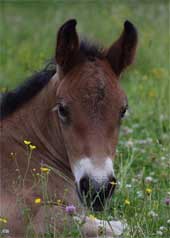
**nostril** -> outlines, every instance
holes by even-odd
[[[85,177],[81,178],[80,183],[80,190],[81,194],[87,195],[86,194],[88,193],[90,185],[88,184],[90,184],[89,177],[87,176],[83,176]]]

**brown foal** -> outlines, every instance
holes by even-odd
[[[76,20],[72,19],[66,22],[58,31],[55,58],[55,63],[50,64],[47,68],[33,76],[27,83],[15,90],[2,96],[1,111],[0,163],[1,177],[0,216],[8,219],[7,227],[10,233],[10,237],[23,237],[28,230],[28,224],[32,224],[32,228],[37,235],[46,233],[47,223],[54,225],[56,230],[62,230],[65,217],[63,206],[72,204],[77,207],[83,206],[96,211],[103,210],[107,200],[112,196],[116,182],[113,163],[120,124],[127,108],[127,98],[119,83],[120,75],[125,68],[133,62],[137,43],[137,32],[133,24],[128,21],[124,22],[124,29],[119,39],[108,48],[101,48],[79,39],[76,29]],[[40,178],[47,175],[46,189],[48,199],[51,203],[49,209],[42,198],[42,188]],[[83,229],[83,234],[90,237],[86,222]],[[62,200],[62,206],[58,206],[53,202]],[[41,203],[35,204],[36,198],[41,198]],[[50,170],[46,175],[42,175],[44,169]],[[52,218],[58,213],[57,223]],[[48,221],[45,220],[48,215]]]

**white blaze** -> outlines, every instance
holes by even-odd
[[[79,184],[81,178],[85,175],[87,175],[93,178],[97,181],[101,182],[107,180],[110,175],[114,176],[113,162],[111,158],[109,157],[108,157],[103,160],[104,162],[102,165],[98,166],[95,164],[93,160],[87,157],[85,157],[76,162],[76,163],[73,167],[73,173],[75,177],[76,182]]]

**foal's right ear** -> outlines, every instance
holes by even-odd
[[[55,56],[56,61],[62,73],[66,73],[69,70],[73,63],[73,59],[75,55],[79,49],[79,39],[76,30],[76,25],[77,23],[75,19],[70,19],[61,26],[58,32],[57,37],[57,42]]]

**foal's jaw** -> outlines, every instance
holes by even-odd
[[[115,176],[114,174],[113,163],[112,159],[109,157],[103,159],[103,163],[99,165],[94,164],[94,162],[93,158],[92,158],[85,157],[76,162],[76,163],[73,168],[73,173],[75,177],[76,186],[79,197],[82,203],[88,207],[96,211],[103,210],[107,198],[110,198],[115,188],[116,182]]]

